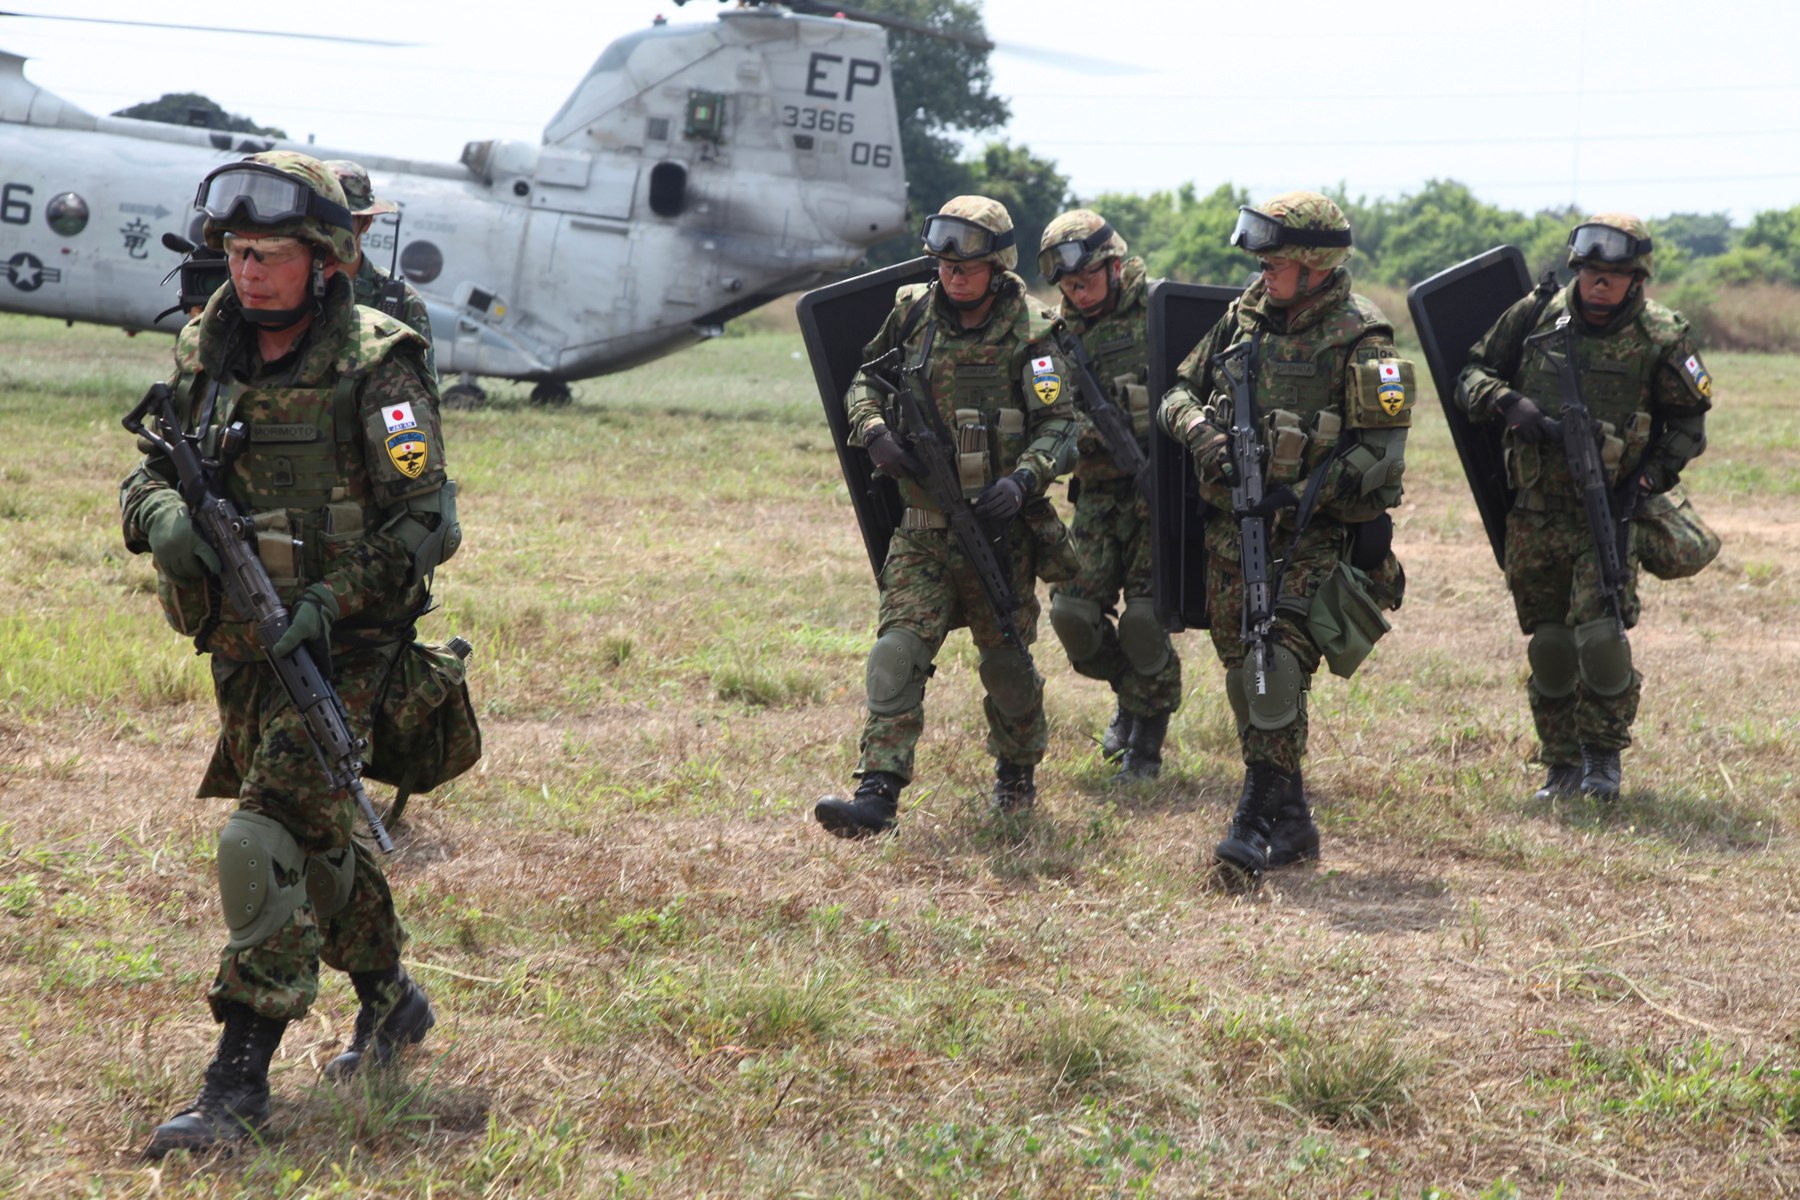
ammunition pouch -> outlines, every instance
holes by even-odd
[[[396,787],[395,813],[412,793],[429,791],[465,772],[482,757],[481,733],[468,687],[466,659],[448,646],[408,642],[400,645],[374,713],[370,755],[364,775]]]
[[[1698,573],[1718,557],[1722,544],[1719,535],[1700,518],[1683,490],[1677,489],[1647,497],[1632,524],[1634,543],[1640,565],[1657,578],[1667,580],[1686,578]]]
[[[1302,428],[1299,415],[1293,411],[1279,409],[1268,412],[1264,419],[1264,445],[1268,447],[1269,455],[1265,484],[1270,486],[1293,483],[1299,479],[1309,439],[1307,432]]]
[[[991,480],[990,465],[989,435],[981,410],[976,408],[960,408],[955,410],[955,438],[959,479],[965,498],[973,498],[979,495]]]

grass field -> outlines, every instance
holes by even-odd
[[[1800,1195],[1800,891],[1796,884],[1796,594],[1800,560],[1800,359],[1717,355],[1713,446],[1690,474],[1696,504],[1727,540],[1721,560],[1693,581],[1647,584],[1635,656],[1648,681],[1620,804],[1534,804],[1524,645],[1434,404],[1421,406],[1397,537],[1411,586],[1394,631],[1355,680],[1319,679],[1308,773],[1326,842],[1321,867],[1278,873],[1254,900],[1210,891],[1201,869],[1228,818],[1241,773],[1219,673],[1203,633],[1180,637],[1188,687],[1161,781],[1118,793],[1095,749],[1111,697],[1040,642],[1052,736],[1036,816],[1017,826],[988,817],[979,689],[965,635],[945,646],[899,836],[868,846],[824,837],[810,803],[852,770],[876,595],[796,336],[776,329],[723,339],[630,373],[579,385],[572,408],[543,412],[503,385],[488,410],[446,414],[467,533],[424,635],[470,637],[487,755],[475,772],[411,806],[390,875],[440,1025],[404,1069],[340,1090],[319,1080],[355,1015],[347,980],[330,976],[310,1018],[290,1028],[272,1076],[277,1110],[261,1144],[228,1159],[137,1161],[148,1130],[193,1095],[216,1036],[201,1000],[221,941],[211,850],[228,805],[192,799],[215,729],[204,665],[157,617],[149,564],[121,550],[114,497],[136,454],[117,418],[167,365],[168,339],[0,317],[0,1194],[126,1197],[876,1196],[1763,1197]]]

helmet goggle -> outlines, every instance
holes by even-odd
[[[222,239],[223,255],[232,265],[241,265],[246,257],[253,258],[259,263],[272,268],[282,266],[311,254],[311,247],[299,238],[283,236],[246,237],[228,232]]]
[[[1087,265],[1094,252],[1109,242],[1115,233],[1110,225],[1103,223],[1099,228],[1085,237],[1058,242],[1040,251],[1038,260],[1040,272],[1047,281],[1053,283],[1065,275],[1078,273]]]
[[[1229,244],[1253,255],[1268,255],[1283,247],[1314,248],[1349,247],[1352,243],[1350,230],[1293,229],[1274,218],[1242,205]]]
[[[195,207],[205,213],[208,219],[224,224],[239,221],[254,225],[272,226],[312,217],[347,230],[353,229],[350,210],[319,195],[304,183],[264,163],[236,162],[217,168],[203,179],[195,197]]]
[[[921,233],[924,249],[931,255],[961,260],[985,258],[1014,245],[1015,236],[1011,230],[998,234],[965,218],[936,214],[926,218]]]
[[[1609,225],[1589,223],[1578,226],[1569,235],[1568,244],[1572,257],[1579,259],[1591,259],[1606,263],[1624,264],[1635,258],[1652,251],[1652,240],[1648,237],[1640,239],[1628,232]]]

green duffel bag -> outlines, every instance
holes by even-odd
[[[1308,631],[1320,649],[1332,673],[1345,678],[1351,677],[1380,639],[1392,626],[1369,594],[1367,575],[1349,563],[1340,561],[1312,598],[1307,617]]]
[[[1652,575],[1665,580],[1686,578],[1698,573],[1718,557],[1722,544],[1719,535],[1700,518],[1683,489],[1678,486],[1668,492],[1648,497],[1633,521],[1634,539],[1640,565]]]
[[[399,821],[410,795],[431,790],[470,769],[481,757],[481,736],[467,681],[467,658],[471,648],[466,640],[454,637],[442,646],[411,642],[401,646],[375,713],[370,756],[364,776],[396,787],[396,798],[386,817],[387,824]]]

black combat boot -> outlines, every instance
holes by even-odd
[[[386,970],[350,973],[360,1005],[349,1047],[323,1067],[323,1077],[337,1082],[351,1078],[363,1064],[378,1068],[387,1065],[405,1045],[419,1043],[435,1024],[435,1016],[425,993],[398,964]]]
[[[1582,774],[1579,788],[1583,794],[1604,802],[1616,801],[1620,796],[1622,773],[1620,753],[1617,749],[1605,749],[1585,745],[1581,747],[1582,763]]]
[[[1133,726],[1137,718],[1125,709],[1122,702],[1117,702],[1113,716],[1103,735],[1102,746],[1103,758],[1107,761],[1116,761],[1125,754],[1132,736]]]
[[[823,798],[815,805],[815,818],[833,835],[844,838],[864,838],[892,830],[896,824],[898,799],[905,782],[895,774],[871,770],[862,777],[853,795],[848,800],[832,794]]]
[[[1534,800],[1541,803],[1575,795],[1582,790],[1583,767],[1575,764],[1553,764],[1549,766],[1546,781],[1534,794]]]
[[[1226,837],[1215,849],[1215,861],[1220,870],[1221,881],[1228,887],[1246,888],[1254,885],[1268,867],[1269,838],[1274,815],[1283,804],[1290,778],[1266,763],[1251,763],[1247,768],[1238,807]]]
[[[214,1058],[206,1069],[203,1086],[193,1104],[156,1128],[143,1154],[148,1159],[159,1160],[171,1151],[179,1149],[202,1151],[242,1141],[266,1121],[270,1113],[269,1066],[288,1022],[261,1016],[245,1005],[234,1003],[226,1007],[220,1041]]]
[[[1271,869],[1304,862],[1317,861],[1319,857],[1320,837],[1305,796],[1302,772],[1298,771],[1287,777],[1291,782],[1283,793],[1280,804],[1273,816],[1268,839],[1267,865]]]
[[[1035,803],[1036,791],[1034,780],[1034,765],[1017,765],[996,759],[995,780],[991,796],[991,807],[993,812],[1003,815],[1014,815],[1030,810]]]
[[[1126,748],[1121,768],[1114,778],[1114,782],[1120,784],[1153,779],[1159,777],[1162,760],[1162,749],[1170,718],[1168,713],[1151,716],[1137,715],[1132,717],[1132,732]]]

